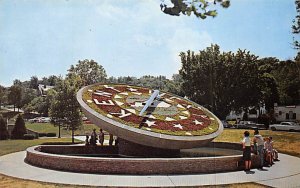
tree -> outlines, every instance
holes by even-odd
[[[24,134],[28,133],[27,132],[25,125],[24,119],[23,119],[22,115],[18,115],[17,119],[16,120],[15,125],[12,131],[11,136],[12,139],[23,139]]]
[[[212,1],[204,0],[171,0],[170,4],[174,5],[171,7],[164,3],[164,0],[162,0],[162,2],[160,6],[162,11],[166,14],[168,14],[174,16],[180,16],[181,12],[184,15],[191,16],[189,15],[194,14],[197,18],[206,19],[209,15],[209,17],[213,17],[217,16],[217,11],[215,10],[209,10],[209,7],[214,6],[217,4],[222,5],[220,6],[227,9],[230,5],[230,0],[216,0]]]
[[[293,19],[292,32],[295,36],[293,37],[294,41],[294,44],[295,48],[299,50],[300,48],[300,44],[298,40],[297,41],[295,37],[300,33],[300,0],[295,0],[296,10],[297,14],[294,20]]]
[[[23,93],[21,97],[21,102],[20,107],[22,108],[29,104],[33,99],[37,98],[37,90],[29,88],[23,88],[23,92],[21,93]]]
[[[58,77],[54,75],[50,75],[48,78],[48,84],[51,86],[55,86],[57,82],[59,79]]]
[[[0,110],[2,106],[3,101],[4,102],[6,98],[6,88],[0,85]]]
[[[10,87],[9,90],[8,101],[9,99],[10,104],[13,104],[14,106],[14,110],[15,112],[15,107],[17,107],[21,106],[22,93],[22,89],[20,85],[14,85]]]
[[[262,102],[265,106],[267,111],[270,112],[274,107],[274,103],[278,103],[279,101],[279,96],[278,85],[274,76],[272,72],[275,70],[279,63],[279,59],[270,57],[268,58],[263,58],[258,61],[260,80],[259,85],[261,93],[262,99],[261,104]]]
[[[231,52],[224,52],[221,54],[218,45],[213,45],[205,49],[196,54],[194,52],[188,51],[180,54],[181,58],[182,67],[179,72],[183,80],[182,89],[187,97],[196,102],[205,106],[218,115],[222,120],[232,110],[239,111],[250,106],[256,106],[260,100],[260,93],[258,85],[259,79],[257,61],[257,57],[249,52],[238,50],[235,54]]]
[[[300,77],[298,77],[299,73],[296,62],[291,60],[286,60],[288,61],[283,61],[279,62],[275,69],[272,72],[278,86],[279,97],[280,99],[280,103],[284,105],[292,105],[299,104],[300,102]]]
[[[6,140],[10,137],[9,136],[7,128],[7,124],[3,117],[2,116],[1,114],[0,116],[0,140]]]
[[[71,128],[72,132],[72,143],[74,143],[74,132],[81,124],[81,116],[79,103],[77,101],[76,97],[76,93],[78,88],[76,87],[77,85],[75,80],[67,79],[65,80],[61,80],[58,84],[56,88],[56,92],[57,92],[51,104],[50,110],[51,122],[55,125],[59,127],[59,133],[58,137],[60,137],[60,128],[62,127]]]
[[[105,82],[107,77],[106,73],[103,67],[93,60],[88,60],[86,59],[82,61],[80,60],[77,62],[79,63],[74,66],[72,64],[70,68],[68,71],[69,72],[67,76],[68,77],[69,77],[73,74],[78,75],[82,80],[83,85],[88,85],[100,82]]]
[[[30,86],[29,87],[33,89],[38,89],[38,77],[36,76],[32,76],[30,80]]]

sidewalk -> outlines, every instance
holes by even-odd
[[[266,168],[266,171],[259,171],[255,169],[253,170],[254,174],[247,174],[243,171],[232,172],[212,174],[175,175],[115,175],[93,174],[86,174],[65,172],[45,169],[32,166],[25,163],[24,160],[26,153],[26,151],[19,152],[10,154],[0,157],[0,173],[9,176],[37,181],[56,183],[80,185],[103,186],[116,187],[120,186],[125,187],[165,187],[188,186],[213,185],[230,184],[236,183],[253,182],[270,186],[283,188],[288,187],[300,187],[300,158],[295,157],[283,154],[279,155],[281,161],[272,166],[271,168]]]

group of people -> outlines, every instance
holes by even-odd
[[[264,166],[272,166],[274,163],[274,161],[278,161],[278,153],[275,149],[274,150],[272,137],[266,137],[264,138],[260,135],[258,130],[256,129],[254,132],[254,136],[252,142],[251,140],[249,131],[245,131],[244,134],[244,138],[242,142],[243,150],[243,159],[245,163],[245,171],[250,171],[251,167],[251,153],[258,155],[259,161],[259,165],[258,169],[262,170]]]
[[[86,135],[85,145],[89,145],[96,146],[97,144],[97,140],[99,140],[99,143],[102,147],[104,143],[104,133],[102,129],[100,129],[99,136],[96,132],[96,128],[95,130],[94,128],[89,138],[89,135]],[[112,134],[109,134],[109,145],[112,146],[114,141],[114,138]],[[117,143],[117,138],[115,141],[115,146]]]

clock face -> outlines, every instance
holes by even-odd
[[[83,91],[82,96],[82,100],[92,109],[98,113],[112,120],[134,128],[161,134],[180,136],[197,136],[208,135],[218,131],[220,124],[216,116],[203,107],[186,99],[174,95],[170,93],[160,91],[159,97],[152,101],[144,112],[140,116],[140,113],[144,107],[147,101],[151,96],[154,91],[148,88],[134,86],[113,84],[106,85],[94,85],[86,87]]]

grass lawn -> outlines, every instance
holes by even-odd
[[[289,132],[279,131],[263,130],[259,130],[260,134],[264,137],[272,136],[273,138],[274,144],[274,148],[275,148],[281,153],[283,153],[291,155],[298,157],[300,157],[300,133],[298,132]],[[217,137],[214,141],[225,142],[236,142],[240,143],[243,138],[243,132],[247,130],[243,129],[225,129],[221,135]],[[250,137],[253,138],[254,132],[253,130],[250,130]]]
[[[39,133],[56,133],[57,136],[58,134],[58,127],[57,127],[50,123],[34,123],[26,122],[25,126],[29,129],[35,131]],[[79,129],[75,131],[75,135],[83,135],[90,134],[94,128],[98,131],[99,129],[99,127],[93,124],[83,124]],[[71,136],[71,131],[61,128],[61,136]]]
[[[300,133],[280,132],[275,132],[267,130],[260,131],[262,136],[272,136],[274,141],[274,146],[279,152],[289,154],[295,156],[300,157]],[[71,142],[71,138],[42,138],[44,139],[28,140],[12,140],[0,141],[0,156],[11,153],[24,150],[29,147],[34,145],[38,145],[47,142]],[[64,188],[79,187],[90,187],[88,186],[79,186],[58,184],[37,182],[36,181],[24,180],[10,177],[0,174],[0,179],[1,187],[8,188],[12,186],[16,187],[20,187],[47,188],[55,188],[60,187]],[[232,142],[241,142],[245,130],[241,129],[225,129],[221,135],[213,141]],[[250,188],[254,187],[263,188],[267,188],[268,186],[261,185],[254,183],[245,183],[241,184],[237,184],[217,186],[202,186],[205,188],[221,187],[224,188]],[[27,127],[36,130],[37,132],[46,130],[48,130],[44,132],[55,132],[56,127],[50,124],[26,124]],[[88,125],[83,131],[90,132],[95,125],[91,126]],[[253,131],[250,131],[251,135],[249,135],[253,137]],[[65,130],[63,130],[67,132],[63,133],[70,134]]]
[[[71,143],[72,139],[70,138],[46,138],[42,139],[26,140],[1,140],[0,143],[0,156],[15,152],[22,151],[31,146],[38,145],[49,142],[54,142],[56,143],[67,142]],[[76,144],[77,143],[81,141],[75,140]]]

